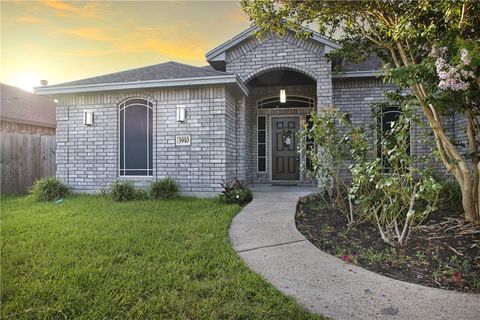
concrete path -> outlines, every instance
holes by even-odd
[[[308,241],[296,230],[294,218],[297,199],[315,190],[304,187],[276,187],[259,185],[253,187],[255,199],[235,217],[230,228],[231,243],[241,258],[255,271],[285,294],[293,297],[308,310],[335,319],[413,319],[430,320],[451,319],[458,320],[462,319],[480,320],[480,295],[458,293],[416,285],[392,279],[344,262],[337,258],[323,252]]]

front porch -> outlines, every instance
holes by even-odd
[[[317,87],[315,79],[297,70],[289,69],[273,70],[261,72],[246,82],[249,89],[249,94],[245,101],[247,141],[246,180],[256,184],[313,185],[317,182],[306,175],[309,168],[309,163],[305,155],[304,148],[297,134],[309,120],[310,114],[317,108]]]

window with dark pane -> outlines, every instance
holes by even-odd
[[[153,175],[153,136],[152,132],[153,122],[153,103],[147,100],[134,98],[126,100],[119,105],[119,146],[119,164],[120,176],[149,176]]]
[[[313,138],[309,136],[306,140],[305,144],[306,150],[306,168],[309,172],[313,170],[313,163],[312,159],[310,155],[310,151],[315,150],[315,144]],[[305,121],[306,121],[307,128],[310,129],[313,127],[313,122],[311,118],[311,115],[306,115]]]
[[[382,152],[382,141],[386,133],[391,130],[394,124],[398,120],[401,115],[401,111],[399,107],[387,107],[383,109],[377,119],[377,123],[379,128],[379,137],[377,140],[377,156],[382,159],[382,164],[387,171],[390,166],[389,160],[385,158],[384,152]],[[409,146],[406,153],[410,154],[410,148]]]
[[[258,149],[257,155],[258,169],[257,167],[258,172],[265,172],[266,170],[266,117],[264,116],[260,116],[258,117],[257,126],[257,139]]]

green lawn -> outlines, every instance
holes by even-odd
[[[1,310],[1,319],[30,319],[124,319],[128,318],[169,319],[303,319],[317,318],[307,313],[291,299],[284,296],[245,266],[228,243],[228,224],[241,207],[221,204],[213,200],[181,199],[166,201],[138,201],[127,203],[117,203],[99,196],[73,196],[61,204],[36,202],[28,197],[3,198],[1,202]]]

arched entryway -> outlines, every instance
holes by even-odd
[[[250,138],[247,153],[251,155],[247,172],[249,180],[256,183],[291,184],[308,184],[313,182],[306,175],[308,163],[300,147],[301,146],[297,133],[308,120],[312,111],[316,109],[317,102],[317,85],[314,74],[306,70],[283,67],[276,67],[272,68],[262,68],[245,78],[249,89],[249,95],[246,100],[247,120]]]

